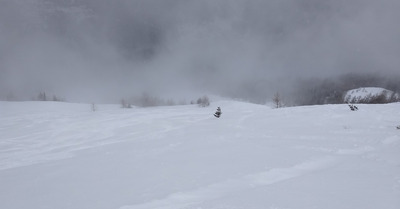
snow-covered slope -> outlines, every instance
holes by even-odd
[[[15,209],[68,209],[159,209],[306,209],[313,208],[336,209],[373,208],[400,209],[400,131],[395,128],[400,122],[400,103],[381,105],[358,105],[359,111],[351,112],[346,105],[330,105],[272,109],[264,106],[232,101],[221,100],[211,103],[211,107],[201,108],[194,105],[165,107],[121,109],[118,105],[98,105],[98,111],[92,113],[90,104],[76,104],[45,102],[0,102],[0,208]],[[222,117],[218,119],[212,115],[218,105],[222,108]]]
[[[391,98],[393,100],[398,100],[400,97],[400,95],[389,90],[383,88],[377,87],[365,87],[363,88],[359,88],[350,90],[346,92],[344,98],[344,102],[349,103],[369,103],[373,100],[379,98],[377,97],[382,96],[382,98],[380,98],[386,101],[386,102],[390,102]]]

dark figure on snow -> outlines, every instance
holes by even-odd
[[[354,105],[350,104],[349,105],[350,109],[353,111],[359,110],[358,109],[358,107]]]
[[[222,114],[221,109],[222,108],[218,107],[216,112],[214,114],[215,117],[219,118],[221,115]]]

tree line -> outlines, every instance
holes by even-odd
[[[400,76],[394,76],[390,78],[375,74],[353,74],[355,73],[343,75],[338,77],[322,79],[316,79],[318,78],[304,80],[299,82],[296,87],[297,90],[292,99],[294,104],[299,105],[308,105],[331,104],[340,104],[344,102],[344,94],[349,90],[364,87],[380,87],[398,93],[400,92]],[[386,100],[383,95],[378,95],[376,96],[372,96],[367,103],[380,103],[397,102],[400,100],[393,96]]]

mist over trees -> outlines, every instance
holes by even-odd
[[[363,87],[379,87],[396,92],[400,92],[400,76],[386,77],[376,74],[358,74],[353,73],[331,78],[319,79],[316,78],[304,80],[299,82],[297,86],[297,90],[292,102],[297,105],[304,105],[327,104],[339,104],[344,102],[344,93],[349,90],[358,88]],[[374,100],[379,100],[379,97]]]
[[[344,90],[365,86],[382,86],[398,92],[396,80],[400,73],[400,30],[398,26],[400,1],[396,0],[283,0],[131,0],[1,0],[0,5],[0,100],[27,100],[38,97],[36,93],[46,91],[46,101],[56,94],[72,102],[115,102],[129,95],[139,95],[144,91],[157,98],[172,97],[192,98],[205,93],[248,100],[252,102],[263,103],[278,91],[287,105],[337,103]],[[365,77],[378,71],[372,80]],[[148,101],[155,104],[160,101]]]

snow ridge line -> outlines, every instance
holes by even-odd
[[[247,175],[241,178],[224,181],[217,183],[191,191],[175,193],[168,196],[163,199],[155,200],[140,204],[120,207],[120,209],[176,209],[183,208],[225,196],[229,195],[242,190],[256,188],[254,187],[270,185],[311,173],[316,171],[325,169],[330,167],[338,161],[338,159],[332,156],[327,156],[327,157],[305,162],[286,168],[277,168],[254,174]]]

